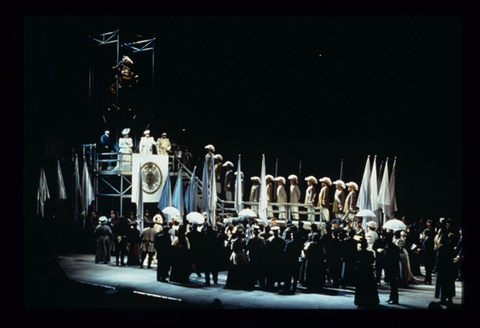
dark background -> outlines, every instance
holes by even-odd
[[[413,221],[421,217],[435,219],[443,217],[461,221],[461,18],[445,16],[387,17],[189,16],[128,17],[96,16],[28,17],[24,19],[24,161],[25,207],[35,208],[40,164],[46,167],[50,190],[53,195],[55,158],[60,158],[67,186],[71,178],[72,150],[85,143],[98,143],[105,126],[103,114],[114,136],[130,124],[136,144],[148,123],[155,139],[164,131],[179,144],[188,146],[200,163],[204,156],[206,144],[214,144],[217,153],[236,164],[240,153],[248,189],[251,175],[260,175],[262,153],[266,155],[267,173],[274,174],[278,158],[278,175],[298,174],[301,160],[301,188],[305,191],[304,176],[339,178],[340,164],[343,158],[343,181],[354,181],[360,186],[367,155],[378,155],[377,168],[389,157],[389,173],[396,155],[397,216]],[[129,54],[134,62],[133,71],[141,77],[130,93],[131,109],[109,110],[105,94],[108,68],[115,65],[115,45],[93,46],[89,36],[119,30],[121,43],[156,38],[154,80],[152,85],[152,52]],[[93,92],[89,87],[89,72],[95,72]]]

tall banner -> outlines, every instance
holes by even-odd
[[[143,203],[158,203],[163,189],[168,171],[168,156],[157,155],[153,154],[132,154],[132,172],[138,172],[139,168],[141,170],[143,197]],[[136,203],[137,195],[137,187],[139,178],[139,174],[132,174],[132,192],[131,199],[133,203]]]

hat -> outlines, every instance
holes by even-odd
[[[368,223],[367,221],[367,226],[373,228],[377,228],[377,223],[374,221],[369,221]]]
[[[234,166],[232,162],[228,161],[226,161],[223,165],[223,167],[231,166],[232,168]]]
[[[125,135],[129,133],[130,132],[130,128],[124,128],[126,129],[122,130],[122,135]]]
[[[279,231],[280,229],[280,227],[278,226],[272,226],[271,229],[271,231]]]
[[[271,175],[269,174],[265,176],[267,182],[269,179],[274,180],[274,177]]]
[[[211,151],[215,151],[215,149],[213,145],[209,144],[210,145],[205,146],[205,149],[210,149]]]
[[[252,179],[250,180],[255,181],[257,181],[259,184],[261,182],[259,177],[255,176],[250,178]]]
[[[175,222],[180,222],[180,219],[177,217],[175,217],[171,219]]]
[[[315,184],[319,183],[318,182],[317,179],[313,176],[309,176],[304,179],[307,181],[311,181]]]
[[[290,180],[295,179],[293,180],[298,181],[298,177],[296,175],[292,174],[293,175],[289,175],[288,178]]]
[[[348,182],[347,184],[346,182],[346,186],[350,187],[350,186],[354,187],[354,189],[358,191],[358,185],[356,183],[352,182]]]
[[[323,182],[324,182],[328,184],[328,185],[332,185],[332,183],[330,179],[331,178],[325,177],[323,178],[318,181]]]
[[[285,184],[285,178],[283,177],[277,177],[276,176],[275,181],[282,181],[283,184]]]
[[[146,134],[150,134],[150,130],[145,130],[144,132],[145,136]]]
[[[167,134],[164,132],[163,131],[162,136],[166,136]]]
[[[220,159],[218,160],[223,161],[223,159],[222,155],[218,154],[213,157],[216,159]]]
[[[337,180],[332,183],[335,185],[340,185],[344,190],[346,187],[345,183],[341,180]]]
[[[99,222],[102,224],[107,222],[107,218],[105,216],[101,216],[99,219]]]

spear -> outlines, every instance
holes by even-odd
[[[343,159],[341,160],[340,175],[339,180],[342,180],[343,172]]]

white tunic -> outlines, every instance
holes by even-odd
[[[119,141],[119,153],[126,154],[132,154],[132,151],[133,143],[131,138],[120,138]]]
[[[152,153],[152,149],[155,142],[153,137],[142,137],[140,142],[139,149],[140,154],[144,154],[151,155]]]

